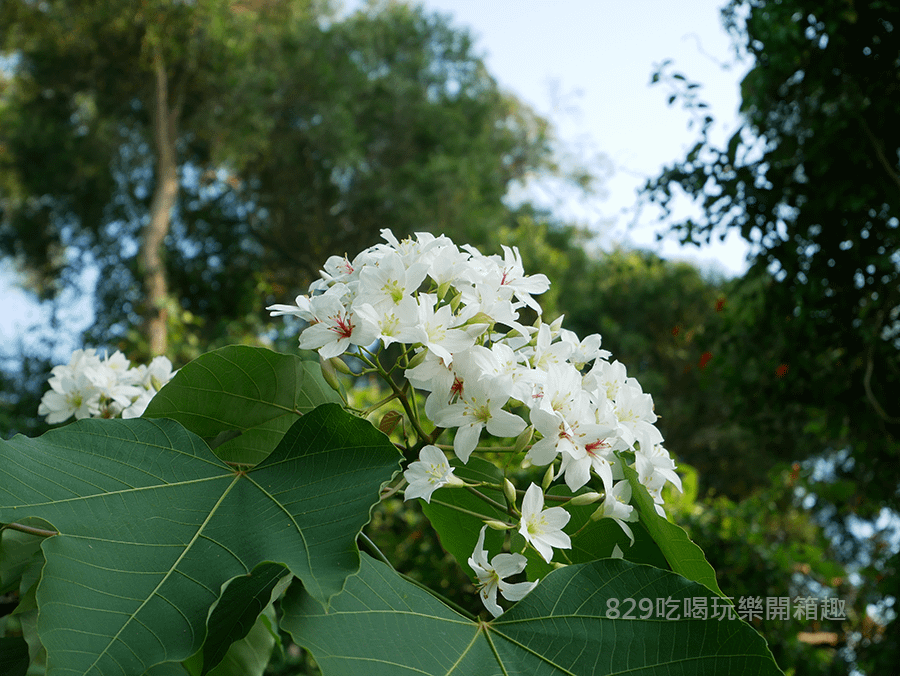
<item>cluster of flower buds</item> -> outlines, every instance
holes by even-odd
[[[300,348],[317,350],[325,361],[349,352],[379,370],[378,351],[396,342],[403,348],[399,363],[410,385],[426,395],[424,413],[435,426],[435,434],[422,435],[420,457],[406,469],[406,497],[428,500],[438,487],[463,485],[435,441],[442,430],[454,430],[452,451],[465,464],[485,434],[502,439],[517,438],[526,465],[552,466],[551,479],[562,478],[572,492],[580,491],[595,475],[603,486],[597,516],[615,519],[634,541],[627,523],[637,518],[630,503],[631,489],[624,477],[621,453],[628,452],[630,462],[662,513],[664,483],[670,482],[680,489],[680,480],[655,423],[652,399],[618,361],[611,362],[598,334],[581,340],[558,321],[544,324],[539,303],[533,298],[550,288],[545,275],[525,275],[518,249],[503,247],[503,256],[485,256],[472,246],[459,247],[446,237],[423,233],[399,242],[389,230],[381,231],[386,243],[373,246],[353,258],[331,256],[307,295],[297,297],[295,304],[269,306],[272,315],[295,315],[309,324],[299,335]],[[572,546],[563,529],[570,515],[559,507],[543,510],[544,492],[532,483],[519,509],[519,531],[548,563],[554,550]],[[500,572],[519,571],[525,560],[501,558],[491,567],[481,539],[469,563],[478,575],[486,607],[494,613],[498,588],[508,599],[518,598],[523,588],[499,582]],[[519,321],[526,310],[538,319],[526,325]]]
[[[156,357],[150,364],[131,367],[129,360],[119,351],[101,358],[94,349],[74,351],[69,364],[53,367],[48,383],[51,389],[44,394],[38,411],[50,424],[61,423],[73,416],[77,419],[92,417],[115,418],[132,418],[141,416],[154,394],[173,377],[172,363],[166,357]]]

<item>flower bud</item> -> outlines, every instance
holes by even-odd
[[[446,281],[439,285],[438,289],[437,294],[438,299],[443,299],[451,287],[451,281]]]
[[[339,393],[342,391],[341,385],[333,367],[329,360],[319,358],[323,377],[330,387]]]
[[[591,514],[590,519],[592,521],[598,521],[603,518],[605,513],[604,504],[602,504]]]
[[[570,505],[577,506],[589,505],[594,503],[603,498],[603,495],[595,492],[588,492],[573,497],[569,502]]]
[[[505,478],[503,486],[504,493],[509,504],[514,505],[516,504],[516,490],[513,484],[509,480]]]
[[[481,310],[465,322],[464,326],[481,325],[485,325],[489,326],[494,324],[495,320],[491,316]]]
[[[462,300],[462,295],[463,294],[459,293],[451,299],[450,304],[451,309],[454,314],[456,312]]]
[[[355,375],[351,369],[347,365],[340,357],[335,357],[328,359],[329,363],[333,366],[336,371],[348,375]]]
[[[506,524],[502,522],[495,520],[485,520],[484,523],[485,525],[494,530],[508,530],[516,527],[514,525]]]
[[[515,452],[517,453],[521,452],[530,444],[533,437],[534,427],[532,426],[528,426],[519,435],[516,440],[514,448]]]
[[[417,366],[422,363],[425,359],[427,355],[427,350],[422,350],[414,355],[412,359],[409,362],[407,368],[411,369]]]
[[[541,487],[544,492],[548,489],[554,477],[554,467],[552,462],[548,467],[542,480]]]

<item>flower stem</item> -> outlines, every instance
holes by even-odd
[[[502,512],[509,514],[510,512],[507,506],[500,503],[485,495],[473,487],[469,485],[465,486],[466,490]]]
[[[441,501],[436,499],[432,498],[431,502],[454,510],[477,518],[482,521],[488,518],[484,515],[447,503]]]
[[[0,530],[4,529],[8,529],[30,534],[43,537],[50,537],[60,534],[56,531],[52,531],[28,526],[16,523],[7,523],[0,526]]]

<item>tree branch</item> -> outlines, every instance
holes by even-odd
[[[891,180],[900,188],[900,176],[897,172],[895,167],[892,167],[884,153],[879,142],[863,118],[860,115],[859,120],[864,132],[872,145],[878,159],[880,163],[885,170]]]

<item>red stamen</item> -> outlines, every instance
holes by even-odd
[[[339,315],[328,317],[334,322],[334,326],[328,326],[329,330],[333,331],[342,338],[350,338],[352,334],[353,328],[352,324],[347,316]]]
[[[585,445],[585,449],[587,453],[593,456],[596,455],[596,451],[601,448],[608,448],[610,444],[607,444],[605,440],[597,440],[597,441],[589,443]]]

